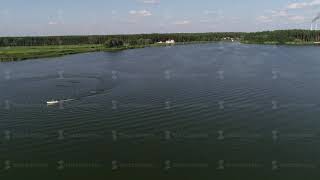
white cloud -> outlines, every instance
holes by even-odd
[[[320,5],[320,0],[312,0],[314,1],[304,2],[292,3],[287,6],[287,9],[300,9],[304,8],[317,6]]]
[[[184,20],[182,21],[178,21],[173,23],[173,24],[178,25],[187,25],[191,23],[189,20]]]
[[[315,6],[320,5],[320,0],[314,0],[308,4],[311,6]]]
[[[263,15],[256,18],[256,20],[260,22],[260,23],[264,23],[277,22],[280,20],[282,22],[287,22],[291,21],[298,22],[304,21],[306,18],[303,16],[290,14],[286,11],[285,10],[282,10],[278,11],[268,11],[269,13],[269,15]]]
[[[308,6],[308,3],[304,2],[300,3],[292,3],[287,6],[288,9],[300,9]]]
[[[264,23],[272,22],[272,19],[270,17],[266,16],[260,16],[255,19],[258,21]]]
[[[160,3],[160,0],[141,0],[142,3],[149,4],[156,4]]]
[[[215,14],[219,14],[219,12],[214,10],[205,10],[203,13],[206,15]]]
[[[212,22],[208,19],[201,19],[200,22],[203,23],[207,23]]]
[[[56,15],[55,15],[48,17],[48,25],[51,25],[64,24],[64,18],[63,14],[64,14],[63,10],[59,9],[58,11],[57,9]]]
[[[137,10],[132,10],[128,12],[132,15],[141,16],[143,17],[152,16],[152,13],[149,11],[145,10],[135,11]]]
[[[292,16],[288,17],[289,20],[294,21],[304,21],[305,19],[305,17],[303,16]]]
[[[48,24],[51,25],[57,25],[59,23],[54,21],[49,21]]]
[[[279,10],[281,11],[271,11],[272,16],[275,17],[288,17],[289,16],[287,11],[283,10]]]

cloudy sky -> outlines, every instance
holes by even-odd
[[[186,32],[208,32],[231,31],[257,31],[279,29],[287,29],[298,28],[309,29],[312,20],[320,11],[320,0],[239,0],[1,0],[0,13],[0,36],[59,35],[113,34],[149,33]]]

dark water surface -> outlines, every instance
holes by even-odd
[[[49,177],[47,179],[224,179],[318,179],[320,172],[320,54],[319,47],[306,46],[298,47],[246,45],[235,43],[219,43],[215,44],[187,45],[129,50],[115,53],[91,53],[44,59],[5,63],[0,63],[0,133],[0,178],[12,179]],[[46,106],[46,100],[61,100],[60,104],[53,106]]]

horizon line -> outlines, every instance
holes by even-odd
[[[273,29],[275,30],[271,30],[253,31],[221,31],[203,32],[168,32],[162,33],[158,32],[142,33],[135,33],[117,34],[73,34],[55,35],[25,35],[19,36],[15,35],[3,36],[0,35],[0,38],[6,38],[25,37],[56,37],[75,36],[77,37],[82,36],[117,36],[136,35],[143,35],[162,34],[197,34],[216,33],[251,33],[276,31],[295,30],[301,30],[314,31],[318,31],[320,30],[301,29]]]

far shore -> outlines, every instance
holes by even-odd
[[[56,57],[67,55],[83,53],[94,52],[115,52],[124,50],[151,47],[156,47],[176,45],[191,44],[213,43],[222,42],[232,42],[230,41],[195,41],[193,42],[178,42],[174,44],[164,44],[166,43],[160,44],[158,43],[145,45],[127,46],[116,47],[112,48],[108,48],[101,44],[83,45],[61,45],[39,46],[24,46],[4,47],[0,47],[0,62],[22,61],[23,60],[43,58]],[[302,43],[292,42],[288,42],[281,44],[274,42],[265,42],[261,43],[244,41],[233,41],[237,43],[248,44],[275,45],[285,45],[296,46],[315,45],[319,45],[320,42],[308,42]]]
[[[52,57],[74,54],[92,52],[112,52],[130,49],[165,46],[188,44],[194,44],[220,42],[232,42],[246,44],[273,45],[300,46],[320,46],[320,30],[288,29],[290,30],[280,30],[256,32],[218,32],[196,33],[167,33],[161,34],[157,33],[149,34],[137,34],[115,35],[98,35],[76,36],[43,36],[33,37],[29,36],[23,37],[0,37],[0,62],[19,61],[28,59],[32,59]]]
[[[24,46],[4,47],[0,47],[0,62],[23,61],[21,60],[36,59],[42,58],[57,57],[67,55],[83,53],[94,52],[115,52],[124,50],[151,47],[157,47],[177,45],[190,44],[212,43],[214,41],[196,41],[194,42],[179,43],[171,44],[160,44],[158,43],[146,45],[126,46],[110,48],[104,46],[100,44],[86,45],[65,45],[35,46]]]
[[[111,48],[108,48],[103,45],[97,44],[94,44],[90,45],[65,45],[35,46],[26,46],[4,47],[0,47],[0,62],[20,61],[24,60],[33,59],[43,58],[56,57],[67,55],[83,53],[94,52],[113,52],[130,49],[145,48],[143,47],[161,46],[158,44],[151,45],[145,46],[127,46]]]

